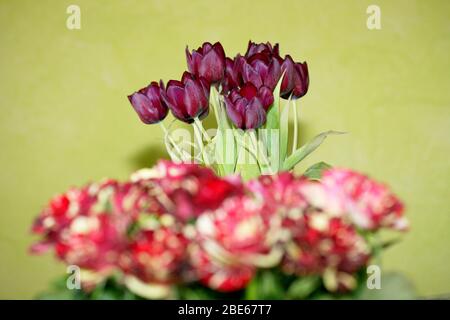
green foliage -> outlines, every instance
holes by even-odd
[[[417,298],[414,287],[409,279],[399,273],[392,272],[388,273],[381,273],[381,289],[369,289],[366,284],[366,281],[362,282],[359,290],[355,294],[354,298],[361,300],[402,300],[413,299]]]
[[[274,90],[273,94],[274,98],[274,102],[272,106],[270,107],[268,112],[267,115],[266,122],[264,128],[267,129],[278,129],[280,126],[280,102],[281,98],[280,97],[281,79]]]
[[[284,280],[282,274],[275,270],[270,269],[268,270],[260,270],[252,280],[248,286],[246,290],[246,294],[245,298],[249,300],[263,299],[277,300],[285,298],[285,288],[283,284]]]
[[[235,172],[240,174],[244,180],[247,180],[258,177],[261,173],[261,171],[258,163],[258,159],[251,145],[250,136],[248,132],[240,130],[236,130],[235,135],[236,140],[238,147],[238,157]]]
[[[279,160],[280,166],[283,164],[287,156],[287,153],[289,141],[289,113],[291,102],[290,98],[289,100],[281,112],[280,117],[280,125],[279,129],[280,139],[280,148],[279,152],[280,158]]]
[[[320,162],[311,166],[305,171],[303,175],[307,177],[312,180],[318,180],[322,177],[323,171],[324,171],[332,167],[332,166],[324,162]]]
[[[368,289],[367,284],[367,275],[364,268],[356,275],[358,286],[354,291],[346,293],[330,293],[324,288],[321,276],[308,276],[298,277],[284,274],[276,268],[259,270],[258,272],[247,286],[245,290],[233,292],[219,292],[206,287],[197,282],[175,286],[173,295],[169,298],[188,300],[218,299],[223,300],[245,300],[271,299],[275,300],[282,299],[312,299],[316,300],[331,299],[337,300],[348,299],[366,300],[391,299],[413,299],[417,298],[413,285],[404,275],[389,272],[381,274],[381,289]],[[69,290],[66,285],[67,277],[63,277],[52,283],[50,290],[41,294],[36,298],[44,300],[143,300],[143,298],[133,293],[112,277],[98,285],[89,293],[82,290]]]
[[[296,165],[320,146],[320,145],[325,139],[329,135],[345,134],[342,132],[334,131],[330,131],[324,132],[316,136],[312,140],[301,147],[294,152],[284,161],[283,166],[283,170],[289,170],[293,169]]]
[[[280,145],[281,141],[280,136],[277,137],[277,141],[272,141],[271,134],[279,134],[280,124],[281,99],[280,97],[281,79],[275,88],[273,93],[274,97],[274,101],[267,114],[266,122],[263,128],[263,132],[266,134],[262,134],[262,141],[265,146],[273,171],[276,172],[280,169]]]
[[[243,291],[232,292],[230,293],[219,292],[206,287],[198,283],[193,283],[187,284],[177,286],[175,293],[175,299],[192,300],[200,300],[213,299],[228,300],[243,299]]]
[[[321,283],[320,277],[316,276],[307,276],[298,278],[292,282],[288,289],[286,296],[290,299],[306,299],[315,291],[320,287]]]
[[[81,289],[68,289],[66,284],[67,282],[67,276],[60,278],[51,284],[51,288],[47,291],[37,296],[37,299],[44,300],[143,300],[140,297],[132,293],[125,287],[120,284],[112,277],[103,282],[99,283],[91,292],[87,292]]]

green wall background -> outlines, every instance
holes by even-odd
[[[322,131],[330,129],[349,131],[349,135],[330,138],[299,167],[299,171],[321,159],[335,165],[355,168],[387,182],[406,202],[412,229],[403,242],[385,252],[384,267],[388,270],[400,270],[413,279],[421,295],[436,295],[450,292],[449,257],[450,211],[449,191],[450,120],[449,63],[450,41],[450,1],[375,0],[309,1],[246,1],[242,0],[212,1],[63,0],[45,1],[0,1],[0,298],[31,298],[46,287],[51,279],[65,271],[51,256],[31,257],[26,252],[32,238],[28,232],[32,219],[51,196],[70,187],[107,176],[124,179],[135,169],[153,164],[156,158],[165,156],[158,127],[141,125],[125,97],[151,80],[178,78],[185,68],[184,46],[195,48],[205,41],[221,41],[229,55],[245,51],[248,40],[280,42],[282,54],[289,53],[298,60],[306,60],[310,68],[311,84],[309,93],[301,102],[302,142]],[[381,6],[382,30],[371,31],[366,28],[366,7],[373,3]],[[81,6],[81,30],[68,30],[66,9],[71,3]]]

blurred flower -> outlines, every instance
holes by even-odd
[[[260,127],[266,123],[266,110],[273,102],[273,97],[272,93],[268,88],[263,86],[258,90],[255,86],[250,83],[246,83],[240,90],[233,90],[229,95],[225,97],[226,110],[229,117],[236,127],[243,129],[255,129]]]
[[[301,214],[310,205],[301,191],[304,185],[310,183],[307,179],[300,177],[296,177],[292,172],[281,172],[274,175],[263,175],[247,183],[247,188],[267,206],[271,206],[275,210],[279,212],[286,210],[286,214],[297,214]]]
[[[370,257],[370,249],[364,238],[359,235],[351,224],[347,223],[341,218],[331,216],[325,212],[314,211],[303,215],[297,219],[290,217],[285,220],[284,225],[290,229],[292,236],[292,241],[286,245],[286,256],[283,265],[285,272],[301,275],[320,275],[325,277],[329,270],[348,274],[352,274],[360,270],[368,261]],[[327,289],[334,291],[339,290],[338,286],[331,285]]]
[[[152,170],[147,171],[139,176],[135,176],[134,179],[144,185],[148,185],[153,191],[154,196],[165,206],[166,212],[172,213],[178,218],[184,221],[196,217],[201,213],[207,210],[213,210],[220,206],[225,199],[232,196],[241,194],[244,190],[239,179],[231,178],[221,178],[217,176],[211,168],[203,167],[193,164],[178,164],[168,161],[161,160]]]
[[[307,92],[309,84],[309,77],[308,70],[306,62],[302,63],[295,63],[290,55],[286,55],[286,56],[281,66],[281,71],[284,75],[281,86],[280,93],[281,97],[287,99],[292,95],[292,99],[297,99],[305,95]]]
[[[209,86],[204,78],[195,78],[192,74],[185,72],[182,77],[182,81],[170,80],[167,84],[166,90],[161,90],[162,99],[170,109],[175,117],[182,121],[189,123],[192,123],[197,116],[200,120],[201,119],[207,116],[209,109],[208,110],[209,102]]]
[[[237,263],[231,264],[212,259],[209,254],[198,245],[192,245],[189,249],[189,260],[194,270],[198,281],[212,289],[221,292],[230,292],[244,289],[251,280],[254,275],[256,270],[254,267]]]
[[[69,264],[73,264],[85,269],[101,272],[108,269],[114,269],[117,265],[117,260],[127,242],[126,234],[129,227],[136,218],[139,212],[147,210],[153,210],[155,202],[149,199],[148,192],[142,190],[140,186],[127,183],[121,184],[113,180],[108,180],[99,184],[92,184],[79,189],[72,189],[62,195],[55,197],[36,220],[33,226],[33,232],[44,237],[31,247],[32,252],[41,253],[53,247],[58,258]]]
[[[365,229],[374,230],[384,227],[400,230],[404,230],[408,228],[408,223],[403,214],[404,207],[401,201],[391,192],[387,186],[371,179],[364,175],[348,169],[333,168],[324,172],[322,179],[322,184],[326,193],[324,197],[326,199],[338,196],[341,200],[341,210],[348,214],[354,223],[358,226]]]
[[[217,41],[213,46],[211,43],[205,42],[202,46],[197,49],[192,51],[192,54],[190,53],[188,48],[186,48],[186,53],[188,68],[191,73],[197,77],[202,77],[210,84],[219,82],[223,79],[224,75],[225,67],[225,54],[222,45]]]
[[[160,92],[160,85],[164,90],[162,81],[159,86],[156,82],[152,82],[150,85],[128,96],[128,98],[134,109],[143,123],[147,124],[151,124],[156,123],[163,120],[166,116],[168,112],[167,106],[161,99]]]
[[[374,230],[384,227],[401,229],[407,226],[401,202],[383,185],[359,173],[345,169],[330,169],[324,172],[321,181],[311,181],[288,172],[262,176],[243,184],[238,176],[217,177],[212,169],[194,164],[180,164],[161,160],[155,167],[135,172],[127,183],[109,180],[70,190],[53,198],[35,221],[32,231],[41,236],[41,240],[32,246],[32,251],[38,254],[53,247],[58,258],[68,264],[79,266],[84,273],[82,283],[84,290],[89,290],[113,274],[122,274],[121,283],[140,296],[152,298],[170,297],[172,284],[197,281],[215,290],[226,292],[244,289],[259,268],[279,267],[286,274],[322,278],[326,290],[334,292],[343,292],[355,289],[357,284],[356,274],[369,262],[373,250],[358,229]],[[257,91],[253,85],[248,84],[246,90]]]
[[[278,230],[279,234],[285,234],[279,238],[284,243],[285,257],[282,265],[284,272],[302,275],[314,275],[323,276],[331,274],[336,277],[335,281],[329,283],[340,283],[334,287],[328,283],[330,291],[349,289],[354,289],[355,282],[351,275],[356,272],[367,263],[370,256],[370,249],[364,239],[357,233],[355,228],[343,217],[336,216],[331,212],[316,209],[310,201],[311,191],[317,186],[322,186],[319,182],[310,181],[302,177],[295,177],[292,173],[284,172],[271,176],[262,176],[248,183],[248,188],[272,210],[283,220]]]
[[[144,282],[149,283],[173,283],[181,280],[181,271],[186,259],[186,248],[188,244],[188,240],[182,234],[173,228],[165,227],[161,227],[154,230],[143,230],[136,234],[121,258],[121,267],[127,275],[132,275]]]
[[[226,259],[228,255],[230,259],[248,258],[251,254],[265,254],[269,252],[274,242],[269,233],[271,225],[271,216],[270,212],[263,212],[263,204],[248,197],[235,197],[225,201],[221,207],[213,211],[202,214],[196,222],[197,230],[203,241],[212,242],[219,247],[213,254],[221,254],[220,250],[224,250],[224,257],[220,258]]]
[[[79,216],[73,219],[68,229],[66,229],[59,240],[55,245],[55,251],[57,256],[68,264],[80,266],[80,268],[101,271],[115,268],[120,254],[125,247],[126,242],[125,235],[126,229],[121,228],[123,225],[118,221],[119,217],[113,217],[106,213],[102,213],[92,216]]]
[[[84,213],[89,211],[96,201],[96,195],[89,192],[89,186],[78,189],[74,188],[63,194],[54,197],[35,220],[32,227],[32,233],[39,235],[44,236],[43,240],[33,245],[31,249],[35,253],[40,253],[47,250],[59,240],[61,231],[68,227],[75,216],[82,212]]]

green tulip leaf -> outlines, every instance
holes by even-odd
[[[253,148],[252,148],[249,134],[241,130],[235,130],[235,136],[237,144],[238,150],[238,157],[236,165],[235,173],[240,174],[244,181],[247,181],[254,178],[258,177],[261,173],[258,163],[257,155],[252,152]]]
[[[291,100],[290,98],[281,113],[280,118],[280,163],[284,163],[285,159],[286,159],[288,146],[289,134],[289,112],[291,104]]]
[[[289,287],[287,293],[287,297],[291,299],[304,299],[306,298],[317,289],[319,288],[321,284],[320,277],[316,276],[310,276],[306,277],[301,277],[295,280]]]
[[[312,180],[320,180],[324,171],[332,167],[332,166],[324,162],[320,162],[311,166],[305,171],[303,175],[307,177]]]
[[[248,285],[246,288],[245,298],[249,300],[262,300],[260,299],[266,300],[267,299],[274,300],[285,299],[285,291],[280,274],[272,270],[260,270],[257,274]]]
[[[214,152],[215,152],[215,158],[218,162],[217,165],[221,174],[226,175],[233,174],[236,166],[237,157],[238,155],[235,138],[231,131],[233,130],[228,118],[224,105],[216,88],[212,86],[211,89],[210,100],[210,104],[216,116],[218,131],[216,136]]]
[[[266,146],[266,147],[272,168],[276,173],[280,167],[279,157],[280,151],[280,139],[279,135],[280,123],[280,102],[281,104],[280,92],[282,76],[274,90],[273,94],[274,98],[274,102],[270,108],[267,114],[266,123],[263,128],[265,133],[261,135],[262,141]],[[274,138],[272,141],[272,137]]]
[[[315,137],[309,142],[304,145],[293,153],[284,161],[283,166],[283,170],[291,170],[301,161],[315,150],[318,148],[328,135],[344,134],[344,132],[333,131],[329,130],[331,131],[324,132],[320,134]]]
[[[267,114],[266,122],[264,128],[267,129],[279,129],[279,125],[280,121],[279,119],[280,113],[280,94],[281,82],[281,77],[278,83],[273,92],[274,100],[273,104],[269,108],[269,110]]]

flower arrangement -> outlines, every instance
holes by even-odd
[[[129,96],[129,101],[143,123],[150,124],[159,123],[164,131],[164,142],[171,160],[160,160],[154,167],[134,172],[128,181],[107,180],[72,189],[53,198],[36,219],[31,230],[41,238],[30,248],[34,254],[52,249],[59,260],[80,269],[81,290],[69,290],[65,287],[67,279],[59,287],[65,298],[95,299],[108,298],[122,299],[203,298],[292,299],[331,297],[357,297],[364,289],[367,265],[391,242],[383,242],[378,236],[380,229],[407,230],[409,224],[403,215],[403,204],[386,186],[350,169],[334,168],[323,162],[314,165],[301,175],[292,174],[292,169],[319,146],[328,135],[341,133],[333,131],[323,132],[301,147],[297,146],[298,126],[296,101],[307,93],[309,85],[308,64],[295,62],[289,54],[281,58],[278,45],[249,43],[246,53],[232,59],[227,57],[220,43],[206,43],[191,52],[186,48],[188,71],[184,72],[180,81],[154,82]],[[187,123],[194,133],[194,142],[179,138],[171,124],[178,120]],[[212,110],[218,127],[205,130],[204,120]],[[170,110],[175,119],[167,127],[163,122]],[[293,133],[289,121],[290,110],[294,113]]]

